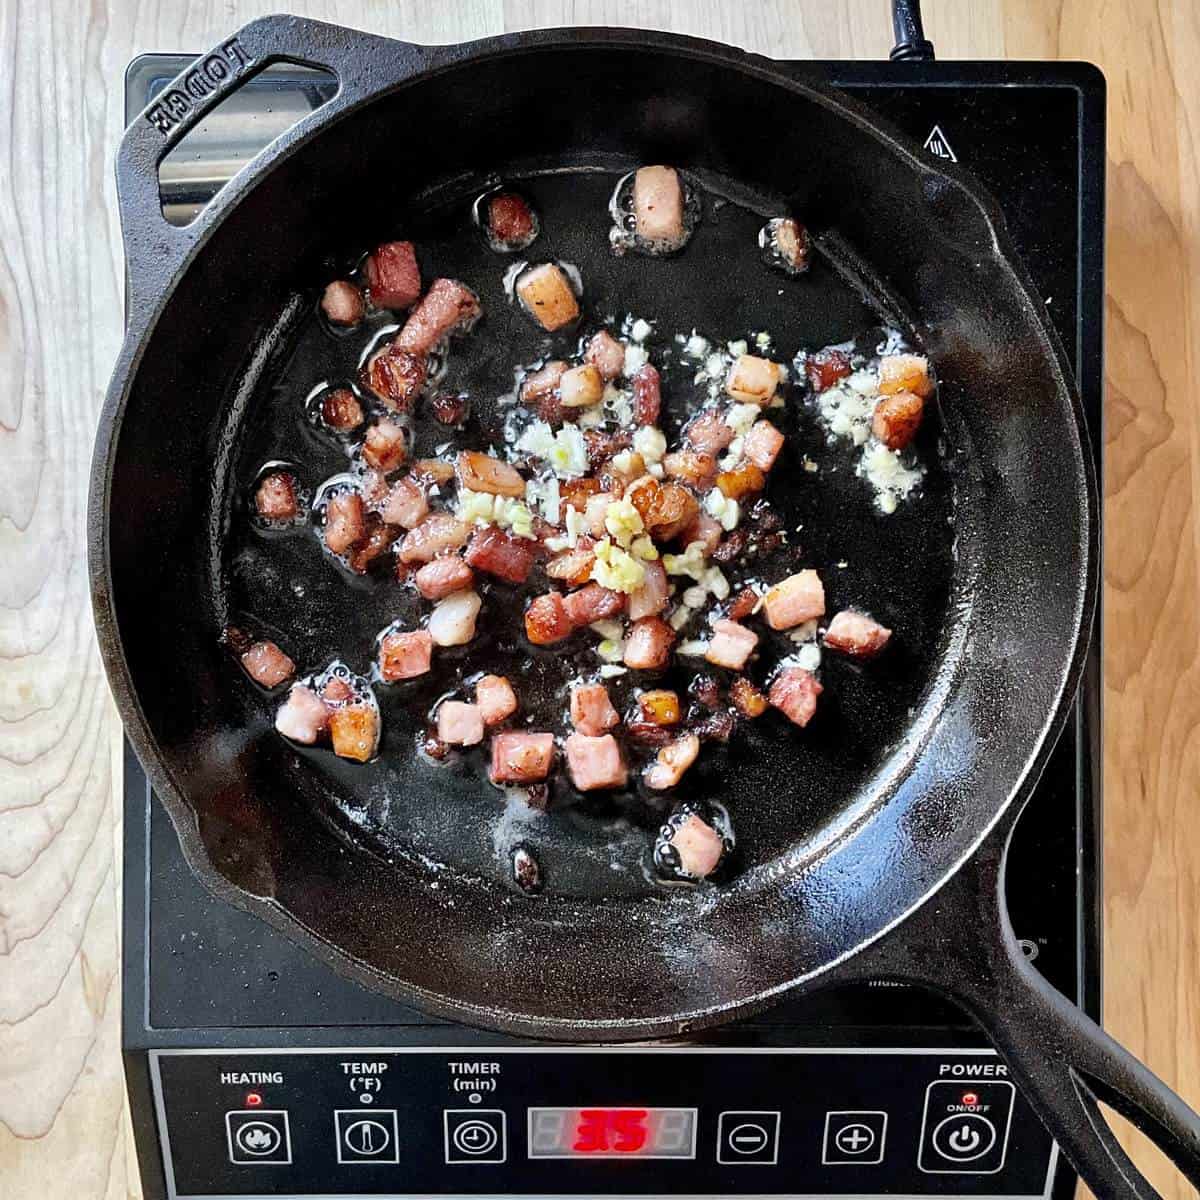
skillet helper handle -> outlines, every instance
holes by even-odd
[[[253,20],[196,60],[163,88],[126,130],[117,154],[117,192],[127,260],[128,311],[136,315],[161,289],[222,214],[221,194],[186,227],[169,225],[162,212],[158,169],[165,154],[215,107],[271,63],[284,61],[331,71],[339,80],[336,95],[276,138],[254,160],[256,164],[282,153],[315,123],[324,124],[383,89],[416,73],[424,64],[424,50],[413,45],[299,17],[278,14]]]
[[[1004,901],[1004,866],[1008,838],[994,836],[956,876],[890,938],[882,939],[863,967],[870,975],[934,988],[967,1009],[1008,1065],[1013,1081],[1099,1200],[1154,1200],[1159,1195],[1129,1158],[1106,1122],[1099,1103],[1107,1103],[1155,1143],[1196,1188],[1200,1188],[1200,1118],[1181,1098],[1042,977],[1024,956],[1010,922]]]

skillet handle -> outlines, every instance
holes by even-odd
[[[1008,837],[992,837],[966,866],[914,916],[868,952],[862,967],[869,975],[933,988],[966,1008],[1007,1063],[1013,1080],[1098,1200],[1154,1200],[1159,1195],[1124,1152],[1098,1106],[1103,1102],[1125,1117],[1163,1151],[1196,1188],[1200,1188],[1200,1117],[1175,1093],[1041,976],[1024,956],[1008,918],[1003,887]]]
[[[331,71],[338,79],[338,90],[326,103],[279,136],[253,159],[256,166],[284,153],[316,123],[324,124],[384,89],[417,73],[426,63],[422,47],[303,18],[279,14],[255,19],[200,57],[164,88],[126,130],[116,157],[117,192],[127,260],[127,310],[135,320],[220,217],[224,207],[219,196],[186,227],[173,226],[166,221],[161,209],[158,169],[165,154],[211,110],[272,62],[286,61]],[[236,191],[235,180],[225,190]]]

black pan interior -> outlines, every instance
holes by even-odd
[[[508,886],[513,846],[524,845],[540,862],[545,888],[551,894],[605,898],[660,892],[649,858],[655,831],[678,799],[718,802],[729,812],[738,842],[723,879],[770,860],[801,840],[821,846],[833,817],[857,798],[909,724],[938,667],[952,570],[950,477],[940,453],[953,457],[935,419],[924,428],[919,454],[932,465],[921,496],[888,518],[875,509],[871,487],[855,474],[852,448],[828,446],[800,386],[778,419],[788,434],[788,450],[775,469],[767,498],[785,520],[788,545],[729,572],[733,587],[815,565],[829,584],[831,610],[854,603],[896,629],[894,652],[867,668],[828,655],[820,719],[802,734],[774,710],[726,744],[711,743],[675,798],[634,791],[596,798],[575,792],[560,772],[550,812],[540,814],[488,784],[483,746],[439,764],[416,752],[435,701],[473,673],[491,670],[514,679],[533,728],[564,731],[568,682],[598,665],[590,630],[554,647],[530,647],[520,618],[527,599],[548,585],[539,571],[521,588],[485,582],[485,615],[472,645],[439,655],[439,670],[407,685],[377,687],[386,731],[380,757],[366,766],[344,764],[329,752],[270,745],[269,719],[278,697],[260,698],[231,660],[228,686],[245,691],[246,720],[259,739],[258,753],[275,757],[320,814],[337,813],[340,827],[386,856],[406,855]],[[575,263],[584,279],[586,311],[581,328],[547,337],[508,299],[502,278],[515,259],[490,251],[471,221],[472,201],[493,178],[461,182],[434,208],[398,214],[392,232],[418,240],[426,273],[461,277],[480,293],[487,316],[469,337],[452,344],[443,390],[468,392],[474,404],[467,428],[457,434],[419,410],[414,456],[431,456],[448,444],[479,447],[500,443],[516,365],[574,353],[581,333],[630,311],[655,323],[648,346],[663,369],[669,440],[706,393],[673,334],[700,328],[719,345],[764,329],[774,332],[778,359],[860,334],[870,352],[882,336],[858,288],[822,259],[805,277],[789,278],[762,261],[757,232],[783,198],[749,197],[734,182],[706,176],[701,183],[703,219],[685,253],[666,259],[614,255],[608,247],[608,198],[629,162],[516,177],[542,215],[543,233],[529,254]],[[270,630],[308,672],[338,657],[368,675],[377,633],[396,618],[415,628],[429,607],[383,569],[365,580],[351,575],[322,551],[314,525],[264,532],[246,510],[263,463],[292,461],[308,493],[347,467],[346,447],[308,418],[307,400],[316,385],[351,386],[364,352],[396,318],[384,312],[353,333],[332,333],[318,313],[314,286],[281,336],[278,368],[266,371],[226,435],[234,451],[225,497],[217,601],[238,628]],[[786,636],[767,634],[753,673],[761,684],[779,659],[796,649]],[[609,684],[618,708],[624,711],[647,676],[631,674]],[[652,681],[686,693],[696,659]],[[813,475],[801,466],[806,456],[824,469]]]
[[[694,48],[579,42],[531,48],[485,47],[376,101],[295,148],[233,206],[182,276],[116,390],[120,421],[112,445],[106,531],[109,575],[98,584],[101,619],[112,595],[117,691],[193,863],[224,896],[249,906],[373,986],[468,1020],[569,1037],[635,1036],[718,1019],[759,1003],[819,970],[899,918],[952,869],[1016,791],[1070,679],[1086,591],[1087,495],[1078,417],[1054,347],[1000,248],[987,206],[827,101],[740,60]],[[512,385],[507,371],[531,333],[497,295],[500,265],[463,234],[467,202],[489,179],[519,177],[547,212],[548,237],[535,251],[579,262],[594,314],[616,308],[729,337],[768,327],[785,353],[849,336],[878,318],[825,263],[795,285],[764,275],[752,245],[761,216],[791,208],[872,266],[875,292],[910,313],[942,376],[942,413],[921,449],[929,468],[925,501],[884,520],[846,469],[798,480],[796,452],[837,463],[795,408],[790,469],[778,470],[773,493],[803,525],[798,552],[824,572],[834,602],[869,606],[898,629],[899,653],[870,671],[829,662],[825,711],[804,735],[786,732],[772,719],[697,770],[688,784],[729,803],[740,842],[725,886],[657,894],[640,872],[640,838],[606,875],[608,816],[568,807],[546,823],[548,897],[517,898],[495,868],[495,798],[452,771],[430,776],[403,752],[420,706],[388,699],[386,755],[367,770],[297,755],[269,732],[269,705],[239,678],[216,637],[227,618],[245,613],[278,630],[306,668],[336,652],[364,666],[372,633],[399,613],[388,587],[356,588],[321,561],[312,538],[250,539],[239,519],[247,482],[264,458],[292,457],[315,483],[339,456],[302,438],[292,416],[314,372],[345,372],[356,351],[308,336],[313,286],[375,241],[401,232],[423,242],[426,272],[458,273],[480,287],[489,315],[455,361],[477,397]],[[613,261],[598,247],[613,173],[642,161],[673,161],[740,203],[721,208],[678,262]]]

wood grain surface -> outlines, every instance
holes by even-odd
[[[203,49],[253,16],[288,6],[275,0],[91,0],[0,0],[0,715],[0,1195],[9,1200],[138,1196],[119,1056],[119,732],[91,631],[82,530],[93,428],[121,333],[122,258],[111,166],[122,125],[122,71],[144,49]],[[1194,835],[1200,776],[1200,516],[1194,499],[1200,476],[1200,92],[1200,5],[1191,0],[925,0],[926,24],[941,57],[1082,58],[1099,63],[1109,80],[1107,458],[1105,584],[1106,1022],[1111,1030],[1195,1105],[1200,1103],[1200,839]],[[880,57],[890,46],[886,0],[460,0],[456,3],[291,0],[295,11],[417,41],[450,41],[538,25],[611,24],[664,28],[726,40],[773,56]],[[1133,1155],[1166,1197],[1187,1192],[1166,1164],[1134,1138]]]

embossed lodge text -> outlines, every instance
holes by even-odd
[[[146,113],[146,119],[163,134],[168,134],[177,126],[199,101],[212,94],[227,80],[241,74],[254,60],[237,39],[232,38],[180,77],[179,84],[164,91]]]

